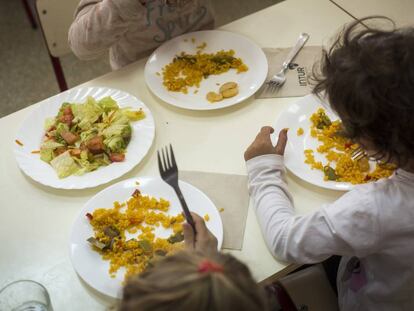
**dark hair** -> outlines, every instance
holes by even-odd
[[[253,279],[248,268],[242,263],[229,254],[216,253],[209,256],[197,252],[181,251],[158,262],[139,275],[130,279],[124,289],[120,311],[168,311],[172,310],[189,311],[225,311],[229,310],[262,311],[268,310],[268,302],[264,291]],[[207,260],[221,267],[222,271],[218,272],[199,272],[200,264]]]
[[[400,166],[404,165],[413,158],[414,150],[414,28],[410,27],[397,29],[392,21],[385,17],[372,16],[356,21],[348,25],[339,35],[330,49],[324,50],[318,73],[315,67],[313,80],[317,82],[312,92],[320,97],[324,92],[330,104],[342,120],[345,133],[352,139],[357,142],[363,139],[373,145],[377,153],[375,157],[379,160],[387,162],[391,161]],[[388,21],[392,23],[392,30],[369,27],[364,23],[368,22]]]

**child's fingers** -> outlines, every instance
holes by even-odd
[[[272,143],[271,139],[271,135],[274,131],[273,127],[268,126],[264,126],[257,135],[255,139],[251,144],[246,150],[244,154],[244,159],[247,161],[255,157],[265,154],[272,154],[276,151]]]
[[[207,227],[204,219],[200,216],[199,215],[192,212],[191,212],[195,224],[196,232],[196,241],[206,241],[211,239],[212,234]]]
[[[197,234],[203,235],[204,234],[205,234],[208,229],[207,228],[204,220],[202,217],[195,213],[191,212],[191,214],[193,218],[194,221]]]
[[[194,222],[202,222],[203,220],[201,216],[194,212],[190,211],[191,216],[192,215]]]
[[[274,129],[270,126],[263,126],[260,131],[261,134],[265,135],[269,135],[273,133],[274,131]]]
[[[285,149],[287,142],[287,135],[288,129],[282,129],[279,133],[278,141],[275,148],[275,153],[280,155],[284,155]]]
[[[263,126],[257,135],[255,139],[255,141],[258,141],[266,139],[268,137],[270,137],[270,133],[271,135],[274,131],[274,129],[272,127],[268,126]]]
[[[193,249],[194,247],[194,242],[195,238],[193,229],[192,228],[188,223],[184,223],[183,226],[183,232],[185,244],[185,248],[189,249]]]
[[[196,229],[196,236],[195,249],[206,253],[207,254],[215,252],[217,252],[217,246],[218,242],[216,237],[210,232],[203,218],[195,213],[190,213],[192,214]]]
[[[273,147],[271,139],[271,134],[274,133],[274,129],[272,127],[268,126],[263,126],[265,127],[262,127],[260,132],[262,141],[269,145]]]
[[[271,140],[271,136],[270,136],[274,131],[274,129],[272,127],[268,126],[263,126],[257,135],[254,141],[251,145],[250,147],[254,146],[252,147],[262,146],[264,145],[269,147],[273,147]]]

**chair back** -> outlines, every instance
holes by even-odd
[[[55,57],[60,57],[70,53],[71,51],[68,42],[68,31],[74,17],[75,10],[80,0],[36,0],[36,9],[43,34],[50,54]]]
[[[333,289],[331,287],[321,264],[317,264],[290,274],[278,280],[278,284],[284,288],[296,306],[297,310],[302,311],[339,311],[338,301]]]

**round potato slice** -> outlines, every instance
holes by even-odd
[[[220,87],[219,92],[221,93],[227,90],[237,88],[238,86],[238,84],[234,82],[229,82],[225,83]]]
[[[235,88],[228,89],[226,90],[221,92],[222,97],[225,98],[229,98],[237,95],[238,93],[239,92],[237,87]]]
[[[214,92],[211,92],[207,93],[206,97],[209,102],[217,102],[222,100],[223,98],[224,97],[220,94]]]

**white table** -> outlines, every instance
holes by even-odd
[[[386,16],[394,20],[398,27],[409,26],[414,26],[414,20],[413,16],[414,12],[414,0],[330,0],[335,3],[346,12],[356,18],[360,18],[373,15],[379,15]]]
[[[69,259],[68,240],[70,228],[78,212],[87,200],[106,186],[89,190],[75,191],[54,190],[38,184],[27,177],[18,169],[12,150],[17,129],[26,116],[42,102],[0,119],[0,140],[3,144],[0,156],[0,204],[1,208],[0,227],[0,287],[16,279],[34,279],[45,285],[50,293],[55,310],[104,310],[110,302],[89,288],[76,276]],[[172,143],[182,170],[196,170],[212,172],[246,174],[243,153],[262,125],[272,125],[282,109],[297,99],[292,98],[257,100],[252,98],[241,104],[224,110],[200,112],[182,110],[162,103],[150,93],[145,84],[143,72],[145,60],[141,60],[122,69],[84,84],[84,86],[104,86],[121,89],[141,98],[153,112],[156,124],[156,139],[148,155],[140,165],[122,178],[157,174],[155,150],[168,143]],[[288,0],[227,25],[223,29],[240,33],[252,39],[263,47],[287,47],[294,43],[299,33],[305,31],[310,34],[309,45],[323,44],[345,23],[351,21],[350,17],[327,0]],[[258,281],[263,281],[278,273],[287,273],[292,267],[273,258],[267,249],[253,211],[250,207],[248,215],[243,247],[242,251],[231,251],[234,255],[247,264]],[[319,189],[289,175],[289,187],[295,200],[297,213],[305,213],[313,210],[325,203],[334,201],[342,193]]]

